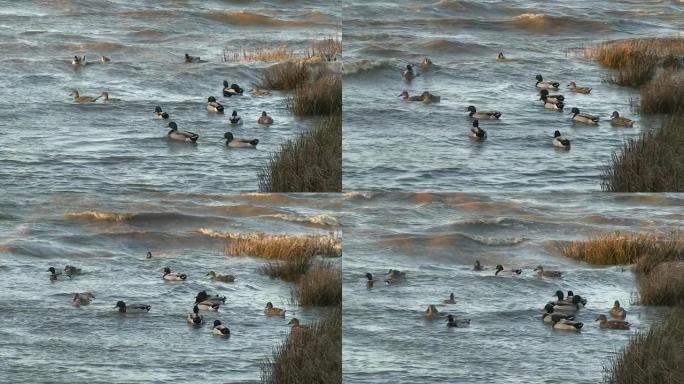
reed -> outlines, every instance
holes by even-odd
[[[226,248],[227,253],[234,255],[243,255],[260,257],[270,259],[287,261],[288,260],[298,260],[301,258],[310,259],[315,256],[334,257],[339,257],[341,254],[341,239],[337,234],[333,233],[326,235],[276,235],[260,233],[245,235],[237,235],[229,238],[229,242]]]
[[[681,383],[684,376],[684,366],[681,362],[681,357],[684,352],[684,308],[678,306],[668,317],[663,325],[639,332],[633,337],[623,351],[611,361],[611,366],[607,369],[606,382],[614,384],[655,383]]]
[[[308,270],[302,279],[297,290],[297,300],[300,306],[326,306],[341,305],[342,297],[342,284],[340,268],[334,264],[329,262],[320,262]]]
[[[644,85],[640,90],[640,97],[641,103],[640,108],[640,112],[646,114],[653,114],[666,113],[671,114],[680,111],[684,111],[684,78],[683,73],[671,70],[661,72],[655,79]]]
[[[293,90],[309,81],[310,75],[308,65],[300,61],[286,61],[274,65],[268,68],[264,72],[261,87],[276,90]]]
[[[640,137],[627,140],[622,148],[612,155],[612,159],[608,166],[603,170],[601,183],[603,190],[613,192],[684,192],[684,113],[678,113],[666,121],[656,130],[644,132]]]
[[[284,281],[295,282],[299,281],[301,277],[309,271],[311,257],[301,256],[296,256],[283,261],[277,262],[271,262],[260,268],[260,272],[267,275],[272,278],[278,278],[284,280]]]
[[[315,56],[320,57],[324,60],[328,62],[337,61],[338,57],[342,54],[342,44],[341,40],[338,36],[334,36],[334,37],[326,39],[319,40],[312,42],[311,47],[311,56]]]
[[[669,306],[684,305],[684,263],[680,262],[666,262],[659,265],[646,275],[641,275],[638,280],[640,289],[640,294],[641,304],[655,306]]]
[[[308,327],[291,333],[284,342],[280,344],[274,349],[272,357],[261,366],[261,382],[269,384],[297,384],[301,383],[322,384],[342,383],[342,312],[341,307],[337,305],[324,320],[315,322]]]
[[[647,254],[658,253],[660,246],[658,240],[652,235],[643,234],[637,235],[622,234],[618,232],[597,235],[585,240],[576,240],[561,248],[562,253],[568,257],[584,261],[590,264],[601,265],[612,265],[633,264],[642,256]]]
[[[265,192],[340,192],[342,187],[342,149],[341,140],[342,136],[341,121],[341,114],[336,114],[322,120],[318,127],[310,131],[303,132],[294,140],[289,140],[283,144],[278,152],[272,154],[267,165],[262,168],[259,174],[260,191]]]
[[[342,108],[342,79],[340,75],[336,74],[329,74],[321,77],[313,83],[309,83],[301,84],[296,87],[294,95],[288,98],[287,103],[288,107],[295,115],[300,116],[332,115],[341,114]]]

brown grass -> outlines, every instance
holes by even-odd
[[[302,56],[285,46],[282,47],[247,50],[229,51],[225,50],[223,54],[224,60],[226,62],[237,62],[241,61],[254,62],[281,62],[299,59]]]
[[[663,72],[653,80],[641,88],[640,93],[641,106],[640,107],[640,112],[645,114],[674,113],[684,109],[684,78],[681,72],[669,70]]]
[[[302,279],[300,285],[297,290],[297,300],[300,305],[305,306],[324,306],[341,305],[342,295],[342,284],[340,268],[334,264],[329,262],[321,262],[309,269]]]
[[[261,371],[261,383],[276,384],[298,384],[302,383],[319,384],[334,384],[342,382],[342,314],[341,307],[337,305],[325,319],[311,324],[309,328],[297,333],[291,333],[284,342],[276,347],[271,358],[263,365]]]
[[[294,95],[287,100],[288,108],[296,115],[301,116],[332,115],[341,114],[342,108],[342,79],[340,75],[336,74],[329,74],[321,77],[313,83],[304,83],[296,87]]]
[[[239,235],[229,238],[229,243],[226,248],[227,253],[234,255],[245,255],[277,260],[289,260],[303,258],[309,259],[315,256],[333,257],[337,257],[341,256],[341,239],[337,234],[333,233],[326,235],[276,235],[260,233],[245,235]]]
[[[606,382],[614,384],[649,384],[653,383],[672,384],[680,384],[684,382],[684,365],[681,361],[684,350],[684,308],[679,307],[674,310],[663,325],[652,328],[646,332],[640,332],[635,335],[625,349],[614,359],[607,373]]]
[[[318,128],[302,133],[294,140],[290,140],[282,145],[280,151],[272,155],[267,165],[261,169],[259,176],[260,190],[266,192],[341,192],[342,184],[342,149],[341,140],[342,136],[341,121],[341,114],[336,114],[323,120]]]
[[[263,74],[262,87],[274,90],[293,90],[298,86],[305,83],[309,80],[310,76],[308,65],[299,61],[288,61],[276,64],[266,69]]]
[[[590,264],[601,265],[619,265],[636,263],[642,256],[672,251],[670,248],[663,249],[663,245],[660,239],[653,235],[647,234],[643,234],[635,235],[616,232],[612,233],[596,235],[587,240],[578,240],[562,247],[561,250],[565,256],[584,261]],[[684,251],[684,244],[679,250],[680,252]]]
[[[663,123],[661,127],[653,131],[644,132],[640,137],[627,140],[622,149],[613,154],[611,162],[603,171],[602,180],[602,189],[612,192],[684,192],[684,114],[678,114]]]
[[[272,278],[278,278],[287,281],[294,282],[299,281],[302,276],[309,270],[311,257],[299,256],[290,258],[284,261],[276,262],[271,262],[260,268],[260,271]]]
[[[649,273],[639,277],[641,303],[645,305],[660,306],[667,306],[684,305],[684,264],[681,262],[666,262],[658,266]]]
[[[336,61],[342,53],[342,43],[340,37],[334,36],[336,37],[320,40],[314,41],[311,45],[311,57],[320,57],[328,62]]]

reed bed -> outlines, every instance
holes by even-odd
[[[684,75],[679,71],[668,70],[661,73],[651,81],[645,85],[640,90],[640,112],[644,114],[657,114],[661,113],[672,114],[680,111],[684,111]]]
[[[288,107],[295,115],[300,116],[334,115],[341,114],[342,108],[342,79],[340,75],[336,74],[329,74],[321,77],[313,83],[305,83],[297,86],[293,96],[289,97],[287,103]]]
[[[590,264],[601,265],[612,265],[635,264],[642,256],[656,255],[664,253],[669,253],[678,252],[684,255],[684,243],[664,241],[655,235],[647,234],[631,235],[618,232],[613,233],[596,235],[586,240],[578,240],[562,247],[561,250],[564,255],[568,257],[584,261]]]
[[[335,264],[328,262],[320,262],[308,270],[301,280],[300,285],[297,290],[297,300],[300,306],[326,306],[341,305],[342,297],[342,284],[340,268]]]
[[[278,278],[284,280],[284,281],[295,282],[299,281],[303,275],[309,271],[310,263],[311,258],[304,256],[296,256],[283,261],[277,262],[271,262],[260,268],[260,272],[267,275],[272,278]]]
[[[659,265],[646,275],[640,276],[639,281],[641,303],[645,305],[658,306],[680,306],[684,305],[684,262],[666,262]]]
[[[264,73],[261,87],[262,87],[274,90],[293,90],[309,81],[310,75],[308,65],[300,61],[286,61],[274,65],[266,69]]]
[[[226,252],[232,255],[243,255],[259,257],[276,260],[298,260],[303,257],[308,260],[316,256],[333,257],[337,257],[341,256],[341,239],[337,234],[333,233],[326,235],[276,235],[261,233],[256,233],[247,235],[236,234],[234,237],[229,237],[229,242],[226,248]]]
[[[290,333],[286,340],[274,349],[272,357],[261,366],[261,382],[269,384],[298,384],[302,383],[321,384],[334,384],[342,382],[342,312],[341,307],[337,305],[324,320],[315,322],[297,332]]]

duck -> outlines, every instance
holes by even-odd
[[[492,119],[499,119],[502,115],[502,113],[497,111],[477,112],[476,107],[471,105],[466,109],[469,113],[469,117],[475,119],[481,119],[485,120]]]
[[[519,275],[523,272],[522,271],[521,269],[516,269],[504,270],[503,266],[500,264],[496,266],[496,269],[495,276],[510,276]]]
[[[456,304],[455,296],[453,292],[450,294],[450,298],[448,299],[443,300],[443,303],[446,304]]]
[[[421,96],[424,103],[439,103],[441,100],[441,96],[435,95],[431,93],[428,91],[424,91]]]
[[[487,131],[479,127],[479,122],[476,118],[472,123],[472,128],[470,129],[470,133],[469,135],[471,138],[483,141],[487,138]]]
[[[476,260],[474,265],[473,268],[474,271],[482,271],[483,269],[482,265],[481,265],[479,260]]]
[[[180,141],[196,143],[199,137],[199,135],[195,133],[191,132],[183,131],[179,131],[176,123],[171,121],[168,125],[169,128],[171,128],[167,135],[170,139]]]
[[[124,101],[124,100],[117,98],[110,98],[108,92],[102,92],[101,95],[103,98],[103,103],[116,102],[120,102]]]
[[[75,293],[72,299],[72,303],[74,306],[89,305],[93,298],[95,298],[96,297],[89,292],[84,292],[82,293]]]
[[[374,280],[373,275],[370,273],[366,273],[365,276],[367,280],[366,281],[367,288],[371,288],[373,287],[376,280]]]
[[[400,98],[401,96],[403,100],[408,101],[421,101],[423,100],[423,96],[422,95],[418,96],[419,95],[414,96],[410,96],[408,92],[409,91],[404,90],[399,96]]]
[[[100,62],[103,63],[108,63],[112,60],[108,57],[103,55],[100,58]]]
[[[155,106],[154,118],[157,119],[167,119],[169,118],[169,114],[166,112],[162,111],[162,108],[159,106]]]
[[[614,329],[629,330],[630,328],[630,323],[626,321],[620,320],[608,320],[605,314],[601,314],[595,320],[600,322],[599,324],[600,328]]]
[[[274,123],[272,122],[274,122],[272,117],[268,115],[266,111],[262,111],[262,113],[257,122],[258,124],[269,125]]]
[[[207,109],[209,112],[222,113],[224,112],[224,108],[221,104],[216,101],[215,97],[211,96],[207,98]]]
[[[501,61],[506,60],[506,58],[503,53],[504,52],[499,52],[499,54],[497,56],[496,60]]]
[[[49,267],[47,271],[51,273],[50,276],[50,280],[53,281],[68,279],[71,280],[71,276],[69,275],[62,275],[62,273],[61,272],[57,272],[54,267]]]
[[[196,296],[196,303],[207,301],[213,302],[218,304],[225,303],[227,297],[223,296],[213,295],[214,296],[208,295],[206,291],[200,291]]]
[[[215,320],[213,323],[212,333],[215,335],[224,337],[228,337],[230,336],[230,332],[229,328],[222,324],[220,320]]]
[[[82,273],[82,269],[74,266],[68,265],[66,265],[64,269],[64,274],[70,276],[79,275]]]
[[[569,291],[571,290],[567,291],[567,295],[564,301],[571,303],[574,301],[574,297],[576,296],[579,297],[579,304],[582,304],[583,308],[587,303],[587,299],[583,298],[582,297],[578,295],[574,295],[573,291]],[[556,294],[557,296],[559,291],[557,291]]]
[[[557,290],[554,296],[558,299],[551,304],[566,305],[570,305],[572,306],[582,304],[583,307],[586,306],[587,300],[583,298],[579,295],[574,295],[572,291],[568,291],[568,294],[564,299],[562,290]]]
[[[78,90],[73,90],[70,94],[70,96],[74,96],[74,101],[77,103],[88,103],[95,102],[101,95],[96,97],[88,96],[82,96],[80,95]]]
[[[128,305],[123,301],[118,301],[114,308],[118,310],[120,313],[145,313],[150,312],[151,306],[146,304],[132,304]]]
[[[285,317],[286,310],[285,309],[273,307],[273,305],[271,302],[267,302],[266,305],[264,312],[267,316],[274,316]]]
[[[424,69],[429,68],[433,65],[433,61],[430,58],[426,57],[421,61],[420,66],[420,67]]]
[[[308,329],[309,327],[301,324],[298,318],[292,318],[287,324],[287,325],[291,325],[291,334],[295,334],[296,335]]]
[[[187,275],[182,273],[174,272],[172,273],[169,267],[165,267],[163,271],[164,271],[164,273],[162,277],[164,280],[171,281],[184,281],[187,279]]]
[[[620,303],[617,299],[614,303],[614,305],[609,312],[612,317],[619,318],[625,318],[627,314],[625,309],[620,306]]]
[[[553,306],[553,312],[570,313],[574,313],[580,310],[579,303],[581,302],[581,298],[577,296],[573,297],[573,302],[569,303],[563,300],[560,300],[549,303]]]
[[[250,89],[250,93],[255,96],[271,96],[272,94],[272,92],[268,90],[260,89],[257,87],[253,87]]]
[[[589,87],[578,87],[574,81],[568,84],[567,87],[569,87],[572,92],[584,94],[589,94],[593,88]]]
[[[549,91],[546,89],[541,89],[540,92],[540,100],[544,101],[545,102],[552,102],[552,103],[560,101],[564,101],[565,97],[561,94],[549,94]]]
[[[227,81],[225,79],[223,82],[224,89],[223,87],[223,93],[224,97],[230,97],[234,95],[243,95],[244,91],[239,85],[235,84],[233,84],[229,85]]]
[[[220,304],[212,301],[200,301],[202,302],[197,302],[196,305],[197,306],[199,310],[209,311],[213,311],[215,312],[219,310],[220,306]]]
[[[220,307],[221,303],[225,302],[225,297],[220,298],[218,297],[211,297],[204,291],[202,291],[197,294],[195,301],[195,304],[199,310],[212,311],[218,311]]]
[[[82,58],[75,55],[73,60],[71,62],[72,65],[75,66],[79,66],[83,64],[85,64],[85,56],[82,57]]]
[[[548,109],[557,110],[563,110],[564,108],[564,103],[561,101],[549,101],[547,96],[542,95],[541,98],[542,99],[544,108]]]
[[[562,320],[566,320],[573,321],[575,318],[575,316],[571,314],[564,314],[554,313],[554,305],[548,302],[545,307],[546,312],[542,316],[542,320],[547,323],[552,322],[558,322]]]
[[[432,319],[438,316],[439,312],[436,307],[435,305],[429,305],[425,311],[424,312],[425,317]]]
[[[449,327],[459,327],[463,328],[471,326],[470,325],[471,320],[469,319],[455,319],[453,315],[449,314],[447,317],[447,322],[446,326]]]
[[[243,121],[242,120],[240,116],[238,116],[238,114],[236,110],[233,110],[231,115],[229,118],[229,124],[232,125],[241,125]]]
[[[403,70],[402,74],[405,80],[410,81],[416,77],[415,73],[411,64],[407,64],[405,69]]]
[[[537,88],[541,88],[557,90],[560,86],[560,82],[550,81],[544,81],[542,75],[539,74],[535,77],[537,81],[536,84],[535,84]]]
[[[562,330],[579,331],[581,330],[583,326],[583,322],[577,322],[569,320],[564,320],[562,319],[559,321],[551,323],[554,325],[552,325],[554,329]]]
[[[152,259],[152,257],[153,257],[151,252],[149,250],[146,255],[146,259]]]
[[[553,144],[554,147],[563,148],[569,149],[571,145],[570,140],[566,137],[561,135],[560,131],[556,130],[554,133]]]
[[[204,324],[203,316],[199,315],[199,309],[197,305],[196,305],[194,306],[193,307],[193,313],[189,314],[188,315],[187,320],[188,324],[196,327]]]
[[[597,125],[599,121],[599,117],[584,113],[580,113],[580,112],[579,108],[575,107],[573,107],[571,111],[572,116],[573,114],[572,120],[575,121],[586,124],[595,125]]]
[[[187,63],[198,63],[202,62],[202,61],[199,56],[191,56],[187,53],[186,52],[184,56],[186,64]]]
[[[226,140],[226,145],[233,148],[256,148],[257,144],[259,143],[259,139],[249,139],[235,138],[231,132],[227,132],[223,135]]]
[[[544,270],[543,266],[542,265],[538,265],[534,270],[534,271],[538,271],[538,276],[543,277],[562,277],[562,273],[561,271],[553,270]]]
[[[632,120],[624,117],[620,117],[618,111],[613,111],[612,115],[611,116],[611,124],[614,126],[632,127],[633,126],[635,122]]]
[[[210,279],[214,281],[227,282],[234,282],[235,280],[235,276],[233,275],[223,275],[217,274],[213,271],[210,271],[207,275]]]
[[[402,272],[398,270],[389,269],[386,280],[385,281],[389,284],[401,281],[405,278],[406,274],[405,272]]]

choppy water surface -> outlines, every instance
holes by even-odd
[[[676,195],[558,194],[527,194],[494,197],[460,194],[378,194],[347,195],[343,205],[345,226],[343,298],[344,318],[344,380],[350,382],[379,383],[453,382],[464,383],[554,383],[565,381],[576,383],[601,382],[604,367],[635,331],[646,328],[663,317],[661,310],[633,305],[638,294],[633,273],[627,269],[612,267],[594,267],[565,258],[554,250],[553,244],[611,231],[664,232],[682,226],[684,197]],[[581,333],[555,331],[541,321],[542,308],[557,289],[572,290],[589,301],[576,317],[585,324]],[[628,312],[627,320],[634,325],[631,331],[601,330],[594,318],[610,309],[614,300],[619,300]],[[473,320],[470,328],[446,328],[444,317],[434,321],[425,320],[422,313],[429,304],[435,304],[442,313]],[[370,271],[380,280],[389,268],[406,271],[407,277],[403,284],[388,285],[378,281],[373,289],[367,289],[364,274]],[[532,270],[539,264],[566,272],[561,279],[538,278]],[[500,263],[509,268],[523,268],[523,275],[516,277],[495,277],[493,267]],[[472,264],[478,258],[486,268],[484,272],[472,272]],[[442,304],[451,291],[455,293],[457,305]]]
[[[0,75],[0,163],[3,191],[30,188],[49,190],[115,193],[122,187],[144,192],[152,190],[210,192],[258,191],[257,172],[280,143],[315,124],[311,119],[295,119],[285,108],[285,94],[276,92],[270,97],[222,97],[223,80],[239,84],[247,91],[252,83],[258,83],[266,63],[223,62],[224,49],[230,52],[287,46],[296,53],[306,51],[313,40],[329,37],[340,29],[340,5],[334,2],[301,0],[282,2],[236,1],[149,1],[145,2],[68,0],[64,1],[0,1],[0,43],[2,71]],[[168,111],[180,129],[199,133],[200,139],[196,146],[169,142],[165,122],[151,119],[156,104]],[[206,99],[213,94],[229,111],[237,110],[246,123],[238,128],[229,128],[226,116],[206,112]],[[69,94],[74,88],[84,95],[97,96],[103,91],[126,102],[110,105],[75,105]],[[237,150],[226,148],[223,134],[231,130],[236,137],[259,138],[258,150]],[[79,69],[73,69],[69,62],[74,55],[86,55],[86,60],[96,62],[102,54],[112,58],[109,64],[94,63]],[[255,123],[264,109],[274,117],[275,124],[266,128]],[[202,58],[206,63],[186,64],[182,58],[185,52]]]
[[[258,268],[266,263],[263,259],[227,256],[224,250],[227,243],[225,233],[326,234],[338,228],[339,201],[330,196],[302,195],[172,195],[159,193],[146,195],[133,205],[125,197],[105,203],[75,194],[64,194],[41,206],[18,206],[0,202],[0,310],[4,318],[0,333],[0,381],[16,383],[94,383],[224,382],[247,383],[259,382],[260,366],[289,332],[287,323],[294,315],[306,324],[325,315],[324,309],[298,307],[291,302],[292,284],[259,274]],[[218,313],[204,312],[205,320],[219,319],[230,327],[233,336],[226,340],[212,336],[210,324],[196,330],[185,324],[196,294],[202,289],[228,297]],[[61,270],[67,263],[81,267],[86,272],[70,281],[50,282],[46,270],[51,265]],[[112,309],[117,300],[151,304],[151,312],[140,315],[120,315]],[[71,305],[72,293],[91,291],[96,297],[91,305],[76,308]],[[264,317],[263,308],[267,301],[289,310],[286,319]],[[188,275],[187,282],[164,282],[161,277],[164,266]],[[235,283],[212,282],[205,276],[209,270],[237,276]],[[154,254],[151,260],[144,259],[148,250]]]
[[[533,189],[585,191],[600,189],[600,171],[624,140],[658,124],[658,120],[637,117],[630,109],[629,102],[638,91],[601,83],[607,72],[582,56],[581,47],[609,39],[681,34],[684,23],[684,3],[667,0],[645,2],[633,0],[554,2],[523,0],[504,1],[498,0],[474,1],[445,0],[421,2],[401,0],[397,1],[344,1],[343,31],[345,43],[344,116],[344,183],[346,190],[478,190],[486,193],[501,189],[523,191]],[[565,114],[545,110],[540,104],[535,85],[535,74],[542,74],[546,80],[559,81],[568,107]],[[501,121],[480,123],[489,133],[484,143],[471,142],[468,136],[471,123],[466,117],[466,109],[471,104],[482,110],[497,110],[503,112]],[[399,71],[408,63],[418,63],[425,57],[430,57],[436,65],[428,70],[418,69],[420,76],[407,84]],[[412,95],[427,90],[442,97],[440,104],[406,103],[397,96],[405,89]],[[572,123],[568,114],[576,106],[603,119],[598,128]],[[608,118],[614,110],[639,122],[632,128],[612,128]],[[551,143],[555,129],[571,138],[572,149],[566,152],[554,150]],[[590,95],[572,94],[565,87],[570,81],[595,88]],[[494,60],[501,50],[510,60],[502,62]]]

